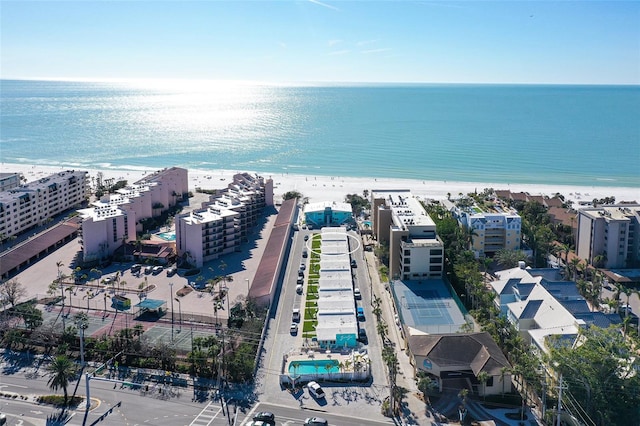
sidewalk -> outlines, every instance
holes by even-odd
[[[405,405],[401,417],[394,419],[397,424],[408,425],[440,425],[431,415],[426,408],[426,404],[418,397],[419,392],[417,388],[417,384],[414,378],[414,369],[409,361],[409,357],[405,351],[400,329],[395,320],[395,313],[392,300],[391,295],[385,288],[385,284],[380,282],[377,267],[377,263],[373,252],[365,252],[365,256],[370,277],[372,281],[373,294],[381,300],[382,315],[384,320],[388,326],[388,335],[395,347],[399,364],[398,375],[396,379],[397,385],[406,389],[409,391],[405,399]]]

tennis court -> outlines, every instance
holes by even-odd
[[[446,284],[440,280],[427,280],[418,282],[405,282],[397,281],[393,283],[392,290],[403,324],[428,333],[438,333],[457,332],[461,326],[465,324],[464,314],[450,293]]]

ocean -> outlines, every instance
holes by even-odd
[[[286,86],[228,82],[81,82],[0,80],[0,158],[2,162],[107,169],[155,169],[172,166],[206,170],[217,169],[313,175],[392,178],[447,181],[543,184],[592,186],[640,187],[640,86],[486,85],[383,84]]]

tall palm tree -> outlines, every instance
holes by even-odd
[[[64,393],[64,406],[66,407],[68,399],[68,395],[67,388],[74,375],[76,370],[74,365],[69,358],[64,355],[58,355],[47,368],[50,374],[52,374],[48,382],[48,386],[54,391],[56,391],[60,388],[62,388]]]

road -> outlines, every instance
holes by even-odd
[[[386,421],[380,410],[382,401],[389,393],[386,373],[381,357],[381,344],[375,329],[374,317],[371,311],[371,286],[361,244],[355,250],[353,257],[357,262],[357,267],[353,269],[355,280],[362,293],[362,298],[357,304],[364,307],[366,320],[360,324],[366,327],[369,343],[366,348],[371,358],[372,380],[366,383],[321,383],[327,394],[326,404],[322,405],[308,396],[307,392],[293,394],[280,386],[279,379],[283,361],[283,355],[302,347],[304,342],[300,332],[295,336],[290,335],[291,312],[294,307],[301,307],[305,296],[296,294],[295,288],[300,262],[309,260],[302,258],[302,251],[307,245],[303,237],[319,231],[300,230],[293,233],[289,255],[280,292],[273,303],[277,303],[276,317],[270,319],[259,370],[256,379],[256,395],[261,402],[284,407],[302,407],[310,412],[317,410],[324,418],[326,412],[363,419],[367,419],[366,424],[371,421]],[[360,236],[350,231],[350,235],[360,241]],[[305,275],[308,275],[308,263]]]
[[[364,425],[373,426],[394,424],[390,420],[384,421],[380,421],[372,420],[367,417],[362,417],[333,414],[302,408],[265,403],[260,403],[250,412],[245,421],[238,424],[243,425],[247,424],[255,413],[262,411],[268,411],[275,414],[276,426],[285,426],[302,425],[306,418],[315,416],[324,418],[328,421],[329,425],[352,426],[360,426]]]

